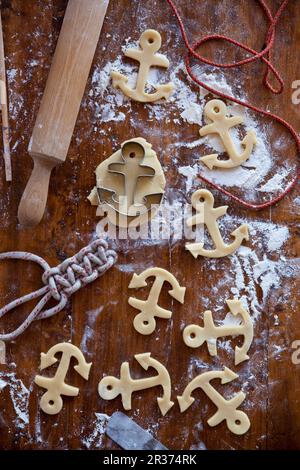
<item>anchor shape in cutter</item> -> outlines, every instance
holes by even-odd
[[[241,391],[236,394],[233,398],[226,400],[210,383],[210,381],[219,378],[222,384],[227,384],[238,378],[238,375],[225,366],[223,371],[210,371],[199,375],[190,382],[185,389],[182,395],[177,397],[181,412],[185,411],[193,404],[195,400],[191,395],[197,388],[201,388],[204,392],[216,406],[219,410],[208,420],[208,424],[213,427],[219,424],[225,419],[227,426],[232,433],[239,435],[246,433],[250,427],[250,422],[247,414],[242,411],[237,409],[242,403],[246,397],[245,393]]]
[[[159,296],[164,283],[167,282],[172,286],[172,289],[168,291],[169,295],[182,304],[183,304],[185,295],[186,288],[180,286],[176,278],[169,272],[161,268],[149,268],[138,275],[134,274],[128,288],[139,288],[147,286],[146,280],[151,277],[155,277],[155,280],[152,286],[147,300],[142,300],[131,297],[129,298],[128,303],[134,308],[140,310],[140,312],[134,319],[134,327],[140,334],[147,335],[151,334],[155,330],[156,324],[155,317],[167,319],[171,318],[172,312],[163,308],[158,305]]]
[[[37,385],[48,390],[43,395],[40,401],[41,409],[46,413],[52,415],[59,413],[62,410],[63,402],[61,395],[72,396],[77,396],[79,392],[79,388],[65,384],[65,378],[68,371],[71,359],[73,357],[77,360],[78,364],[74,368],[78,374],[82,376],[87,381],[92,363],[87,363],[81,351],[75,346],[69,343],[59,343],[51,348],[47,353],[41,353],[41,362],[40,369],[42,370],[56,363],[59,360],[55,357],[57,353],[62,353],[59,366],[54,377],[50,378],[37,375],[34,380]]]
[[[239,166],[248,159],[253,150],[254,146],[257,142],[256,135],[253,129],[249,131],[241,142],[242,147],[245,147],[241,154],[237,151],[229,131],[233,127],[243,123],[244,120],[242,116],[236,116],[228,117],[228,111],[226,105],[220,100],[215,99],[208,102],[205,107],[204,110],[206,116],[213,121],[213,122],[205,126],[200,129],[200,135],[205,136],[209,134],[217,134],[220,138],[228,154],[229,158],[225,160],[221,160],[218,158],[218,154],[212,154],[199,158],[209,169],[213,169],[214,167],[225,168],[233,168]]]
[[[160,201],[162,198],[162,194],[147,194],[143,199],[143,201],[137,203],[135,199],[136,187],[140,178],[155,177],[155,170],[150,166],[143,164],[145,153],[144,147],[137,142],[130,141],[125,143],[122,147],[121,152],[121,162],[111,163],[108,167],[109,173],[123,176],[124,180],[124,194],[118,194],[112,189],[102,187],[98,187],[97,190],[100,203],[104,203],[111,207],[118,213],[127,217],[130,216],[134,217],[139,216],[151,210],[151,204],[148,204],[147,198],[151,196],[160,197]]]
[[[210,250],[204,249],[204,242],[186,244],[186,249],[190,251],[192,255],[196,258],[200,255],[212,258],[218,258],[230,255],[241,245],[244,240],[249,240],[248,228],[247,224],[242,224],[230,234],[236,239],[230,244],[225,244],[222,237],[218,226],[217,219],[227,213],[228,206],[222,206],[214,209],[214,198],[211,192],[204,189],[200,189],[193,194],[191,200],[193,207],[198,213],[187,220],[187,225],[190,227],[200,224],[205,224],[215,245],[215,249]]]
[[[135,90],[127,86],[128,78],[120,73],[115,71],[111,72],[112,81],[115,88],[120,88],[124,94],[134,100],[141,102],[153,102],[163,98],[167,99],[173,91],[174,87],[172,83],[157,85],[155,93],[147,93],[145,90],[150,69],[153,66],[169,68],[169,60],[164,56],[157,53],[161,46],[161,35],[155,30],[150,29],[143,32],[139,40],[141,48],[140,50],[131,48],[125,51],[126,56],[139,62],[140,66]]]
[[[198,348],[205,342],[207,343],[208,351],[211,356],[217,356],[217,337],[234,336],[244,335],[244,342],[241,347],[237,346],[235,348],[235,365],[237,365],[244,361],[249,359],[247,353],[252,343],[253,337],[253,324],[250,316],[246,309],[245,310],[240,300],[236,299],[226,301],[232,315],[241,317],[244,323],[237,325],[233,325],[215,326],[211,311],[204,311],[203,327],[196,325],[188,325],[183,332],[183,340],[186,345],[192,348]]]
[[[111,400],[115,398],[121,393],[122,403],[125,410],[131,410],[131,397],[133,392],[143,390],[161,385],[163,389],[163,396],[156,399],[162,415],[166,414],[174,404],[171,400],[171,382],[169,374],[166,368],[159,362],[151,357],[151,353],[143,353],[133,356],[145,371],[150,367],[154,368],[158,373],[156,376],[139,379],[132,379],[130,374],[129,363],[125,362],[121,364],[120,373],[120,379],[112,376],[106,376],[99,382],[98,389],[100,397],[106,400]]]

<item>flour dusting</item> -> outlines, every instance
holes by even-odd
[[[15,372],[0,372],[0,388],[2,384],[6,384],[9,388],[9,392],[10,396],[16,415],[16,424],[20,429],[25,428],[29,423],[29,412],[28,408],[30,391],[24,384],[21,379],[18,379]]]
[[[88,436],[82,438],[82,444],[88,449],[99,449],[102,447],[103,437],[104,436],[107,425],[108,422],[110,418],[111,417],[106,414],[100,413],[95,413],[95,415],[96,419],[95,419],[93,424],[94,428],[91,433],[87,435]]]

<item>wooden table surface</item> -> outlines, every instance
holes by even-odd
[[[170,449],[300,449],[300,366],[291,363],[292,342],[300,338],[299,294],[299,192],[295,190],[276,207],[259,212],[242,209],[215,191],[216,205],[229,204],[230,220],[223,227],[226,234],[236,227],[239,220],[248,221],[250,227],[257,227],[246,244],[258,260],[269,264],[264,276],[250,276],[240,255],[213,260],[206,258],[195,260],[184,248],[184,240],[111,240],[119,255],[118,264],[100,279],[75,294],[65,310],[51,319],[37,322],[15,341],[7,345],[7,365],[0,365],[0,379],[7,384],[0,393],[0,449],[112,449],[117,448],[104,434],[105,416],[122,409],[120,397],[110,402],[101,400],[97,391],[98,382],[105,374],[119,375],[121,362],[128,361],[135,377],[147,376],[134,361],[134,354],[148,351],[166,366],[171,376],[173,401],[198,373],[227,366],[238,373],[240,378],[228,385],[212,384],[225,396],[243,389],[248,397],[240,408],[250,416],[251,428],[243,437],[232,434],[224,422],[212,429],[206,422],[217,409],[202,391],[195,392],[196,401],[189,410],[181,415],[177,402],[165,417],[161,416],[155,400],[162,390],[156,388],[134,394],[132,410],[127,413]],[[95,183],[94,169],[128,138],[141,136],[151,142],[164,168],[167,181],[165,201],[190,200],[191,192],[202,185],[196,178],[186,191],[186,179],[177,169],[196,163],[205,150],[203,145],[193,148],[174,146],[176,142],[197,141],[199,125],[185,123],[175,105],[168,110],[168,103],[157,106],[162,115],[153,113],[150,106],[134,103],[122,102],[117,112],[124,112],[120,119],[103,119],[103,105],[109,101],[110,84],[104,94],[97,93],[97,86],[103,85],[95,72],[120,55],[127,38],[136,40],[145,28],[155,28],[161,32],[163,40],[162,52],[167,54],[173,66],[181,61],[185,54],[178,27],[165,0],[111,0],[75,130],[67,161],[53,171],[45,216],[38,228],[25,230],[19,226],[16,215],[19,202],[32,168],[27,149],[68,0],[2,0],[4,37],[7,60],[13,170],[13,183],[9,185],[4,182],[4,168],[1,160],[0,237],[1,251],[26,250],[42,256],[53,266],[72,255],[95,238],[98,216],[86,198]],[[257,63],[224,74],[234,93],[242,93],[251,102],[275,112],[293,124],[299,132],[299,106],[291,104],[292,82],[300,77],[299,34],[300,10],[298,1],[290,2],[278,25],[273,60],[285,79],[285,91],[279,96],[273,96],[262,84],[263,64]],[[256,1],[192,1],[176,0],[192,40],[205,33],[216,32],[228,34],[258,50],[262,49],[267,23]],[[193,322],[201,324],[204,310],[211,309],[216,319],[222,320],[228,311],[224,301],[232,297],[239,278],[245,285],[239,294],[248,300],[249,310],[254,319],[254,339],[250,352],[250,360],[234,367],[234,347],[242,338],[232,340],[227,347],[220,347],[216,358],[209,357],[206,346],[193,350],[183,345],[182,334],[183,327]],[[80,387],[80,395],[75,398],[64,398],[63,410],[56,416],[45,415],[38,407],[42,391],[33,382],[39,368],[40,354],[62,341],[69,341],[82,348],[87,360],[93,362],[90,378],[86,383],[72,368],[68,375],[68,383]],[[126,303],[132,292],[127,287],[133,274],[158,265],[172,272],[187,289],[186,300],[183,306],[170,298],[164,286],[159,304],[174,311],[172,320],[158,320],[156,332],[149,336],[141,336],[132,326],[135,310]],[[1,305],[41,286],[41,269],[30,263],[8,261],[2,263],[0,271],[0,293]],[[270,180],[283,166],[289,170],[285,183],[292,178],[297,159],[294,144],[284,128],[258,116],[254,116],[258,126],[265,128],[271,150],[272,166],[263,182]],[[218,43],[210,43],[204,50],[208,56],[222,60],[239,59],[242,53]],[[8,331],[16,327],[32,305],[27,306],[1,320],[1,331]],[[288,229],[289,236],[278,250],[268,250],[264,231],[268,231],[270,244],[279,231]],[[247,199],[260,200],[265,194],[242,187],[234,187],[233,191]],[[198,87],[188,82],[182,72],[180,80],[198,94]],[[281,0],[267,0],[274,13]],[[146,298],[149,289],[134,294]],[[217,80],[221,71],[213,71]],[[168,80],[168,71],[162,74]]]

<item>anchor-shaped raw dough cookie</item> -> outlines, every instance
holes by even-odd
[[[125,55],[141,63],[138,74],[136,87],[134,90],[127,85],[128,78],[120,73],[115,71],[110,72],[113,82],[113,86],[116,88],[120,88],[124,94],[134,100],[141,102],[153,102],[163,98],[167,99],[173,91],[174,87],[172,83],[165,84],[156,86],[156,92],[150,94],[145,91],[147,83],[149,71],[152,66],[155,66],[169,68],[169,60],[164,56],[157,53],[161,46],[161,36],[157,31],[150,29],[143,32],[139,41],[141,49],[134,49],[130,48],[125,51]]]
[[[120,379],[112,376],[105,377],[99,382],[98,389],[100,397],[106,400],[111,400],[115,398],[121,393],[122,403],[125,410],[131,410],[131,397],[133,392],[143,390],[161,385],[163,389],[163,396],[156,399],[161,412],[164,416],[174,404],[171,400],[171,383],[169,374],[166,368],[159,362],[151,357],[151,353],[143,353],[134,356],[143,369],[148,370],[149,367],[155,368],[158,373],[156,376],[139,379],[132,379],[130,374],[129,363],[125,362],[121,364],[120,375]]]
[[[200,255],[212,258],[217,258],[229,255],[235,251],[242,244],[243,240],[248,240],[249,238],[248,228],[247,224],[242,224],[230,234],[236,239],[230,244],[225,244],[223,240],[218,226],[217,219],[227,213],[228,206],[222,206],[214,209],[214,198],[211,192],[204,189],[200,189],[193,194],[191,199],[192,205],[197,212],[198,213],[187,220],[187,224],[189,227],[200,224],[205,224],[215,245],[215,249],[209,250],[203,248],[204,243],[196,243],[186,244],[186,249],[190,251],[192,255],[196,258]]]
[[[205,136],[209,134],[216,134],[220,137],[229,156],[229,159],[225,160],[218,160],[218,154],[207,155],[199,159],[211,170],[215,167],[226,168],[233,168],[239,166],[248,159],[257,141],[255,132],[250,130],[240,144],[244,147],[243,153],[238,153],[229,132],[231,128],[240,124],[244,121],[242,116],[236,116],[228,117],[228,111],[226,105],[220,100],[215,99],[208,102],[205,107],[204,110],[206,116],[213,121],[213,122],[201,128],[200,133],[201,136]]]
[[[144,148],[139,142],[132,142],[127,142],[122,146],[121,161],[109,164],[108,169],[109,173],[121,175],[123,178],[123,182],[124,190],[122,195],[113,192],[110,196],[113,202],[113,206],[120,213],[127,216],[136,216],[143,209],[147,208],[147,197],[143,197],[143,204],[136,204],[136,189],[138,184],[139,178],[153,177],[156,174],[154,168],[143,163],[145,156],[145,152]]]
[[[120,149],[104,161],[97,167],[96,174],[97,185],[93,189],[88,198],[92,204],[98,206],[97,216],[106,213],[109,223],[122,227],[135,227],[147,223],[155,214],[158,210],[162,200],[166,182],[162,168],[157,155],[150,144],[144,138],[135,138],[123,143]],[[121,170],[122,174],[114,173],[114,169]],[[129,200],[134,200],[134,204],[128,205]],[[130,170],[124,168],[128,163],[130,166]]]
[[[217,337],[234,336],[244,335],[244,342],[242,347],[236,346],[235,349],[235,365],[237,365],[244,361],[249,359],[247,353],[250,348],[253,338],[253,324],[250,316],[246,309],[243,306],[240,300],[235,299],[226,301],[231,313],[235,316],[240,315],[243,320],[243,323],[239,325],[223,326],[215,326],[211,311],[205,311],[203,321],[205,326],[201,327],[193,324],[186,327],[183,332],[183,340],[186,345],[192,348],[198,348],[205,342],[207,343],[208,351],[211,356],[217,356]]]
[[[222,384],[226,384],[238,378],[238,375],[225,366],[224,371],[210,371],[199,375],[192,380],[185,389],[182,395],[177,397],[181,412],[185,411],[192,405],[195,400],[191,395],[196,388],[201,388],[210,399],[216,406],[219,410],[208,420],[208,424],[213,427],[225,420],[229,430],[235,434],[240,435],[246,433],[250,427],[250,422],[248,416],[242,411],[237,409],[245,399],[246,395],[241,391],[232,398],[227,401],[210,383],[210,381],[217,378],[220,378]]]
[[[135,318],[133,323],[135,330],[144,335],[149,335],[155,330],[156,324],[155,317],[168,319],[172,317],[172,312],[163,308],[158,305],[158,301],[161,290],[163,286],[164,282],[168,282],[173,288],[167,292],[175,299],[183,304],[186,288],[180,286],[176,278],[169,272],[161,268],[150,268],[139,274],[140,275],[134,274],[128,288],[139,288],[147,286],[146,280],[150,277],[155,277],[155,281],[151,288],[150,293],[147,300],[141,300],[131,297],[130,297],[128,301],[131,306],[141,311]]]
[[[47,389],[40,401],[40,406],[45,413],[53,415],[58,413],[62,410],[63,402],[61,395],[72,396],[77,396],[79,392],[78,388],[69,385],[65,383],[65,378],[68,371],[71,359],[73,356],[79,363],[73,368],[87,381],[92,363],[87,363],[81,351],[75,346],[69,343],[59,343],[51,348],[47,353],[41,353],[41,360],[40,369],[42,370],[56,363],[59,360],[54,356],[58,353],[62,353],[59,366],[54,377],[51,378],[38,375],[35,378],[35,383],[41,387]]]

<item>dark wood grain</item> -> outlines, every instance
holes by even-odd
[[[233,355],[221,349],[218,358],[212,359],[204,346],[199,350],[189,350],[182,341],[182,326],[200,320],[209,300],[212,312],[216,304],[214,288],[230,270],[230,259],[225,258],[213,263],[208,259],[195,260],[184,249],[184,241],[148,244],[131,241],[114,242],[119,254],[118,265],[93,284],[75,294],[67,308],[54,318],[33,324],[21,337],[7,347],[7,365],[1,365],[0,370],[22,381],[29,391],[29,425],[17,419],[8,386],[0,394],[0,449],[85,449],[95,426],[96,412],[109,414],[122,409],[120,398],[110,402],[102,401],[97,392],[97,384],[104,374],[119,375],[121,362],[128,360],[134,373],[143,375],[133,358],[134,354],[149,351],[168,368],[173,384],[172,396],[174,401],[198,370],[191,358],[198,358],[210,369],[226,365],[240,374],[240,380],[228,387],[228,391],[238,391],[245,380],[249,380],[245,409],[251,421],[251,430],[243,436],[234,436],[223,423],[212,429],[206,423],[215,409],[203,392],[196,392],[197,403],[182,415],[177,404],[165,417],[161,417],[156,402],[159,388],[134,395],[132,411],[127,413],[171,449],[207,448],[212,449],[300,449],[300,367],[291,363],[291,342],[300,338],[299,295],[299,214],[296,210],[295,200],[300,191],[296,190],[277,206],[258,213],[240,208],[230,202],[230,211],[238,217],[287,225],[291,235],[279,254],[274,254],[274,262],[283,255],[291,267],[290,276],[283,275],[263,305],[262,294],[257,287],[262,313],[255,325],[255,338],[248,363],[234,368]],[[0,199],[1,214],[0,225],[1,251],[16,250],[30,251],[44,257],[52,267],[93,240],[98,219],[86,198],[94,184],[94,171],[97,165],[112,153],[126,139],[141,135],[152,143],[166,171],[168,198],[174,198],[185,191],[185,180],[177,171],[177,165],[188,165],[192,156],[189,149],[181,148],[175,164],[172,145],[174,138],[189,141],[195,140],[200,126],[184,124],[179,128],[172,122],[149,120],[149,113],[140,103],[133,103],[123,122],[99,123],[93,107],[87,105],[92,84],[90,77],[66,163],[53,171],[45,217],[36,229],[24,230],[17,223],[17,207],[33,166],[27,150],[66,7],[67,0],[6,0],[2,2],[4,35],[8,70],[15,70],[15,78],[9,80],[9,90],[13,171],[13,185],[4,182],[4,168],[1,160]],[[177,25],[165,0],[111,0],[92,68],[101,67],[118,56],[126,38],[137,39],[145,26],[156,28],[162,33],[164,49],[171,61],[185,54]],[[238,78],[250,101],[276,112],[299,128],[300,107],[291,104],[291,83],[299,77],[300,13],[299,2],[290,2],[279,23],[273,60],[285,79],[285,91],[275,98],[262,85],[263,64],[257,63],[226,73],[227,82]],[[267,23],[255,1],[176,1],[193,40],[209,32],[222,32],[246,43],[257,50],[262,49]],[[42,392],[33,383],[39,364],[40,354],[58,342],[70,340],[79,347],[83,337],[87,338],[85,358],[94,363],[87,383],[72,370],[68,377],[69,383],[80,387],[80,395],[75,399],[65,398],[62,412],[56,416],[47,416],[39,409],[38,402]],[[156,333],[146,338],[133,329],[132,322],[135,312],[126,302],[131,293],[128,286],[134,270],[157,265],[170,270],[188,290],[184,307],[171,300],[165,288],[160,301],[162,306],[173,309],[172,321],[158,320]],[[1,305],[41,285],[41,269],[28,263],[8,261],[0,265],[0,293]],[[287,145],[274,151],[274,171],[283,164],[294,165],[297,159],[294,142],[286,135]],[[203,52],[219,60],[230,60],[241,57],[241,52],[211,42]],[[27,306],[1,322],[1,329],[8,331],[16,326],[28,311]],[[110,440],[103,435],[91,441],[90,448],[117,448]],[[287,132],[281,126],[268,123],[271,143]],[[222,289],[224,300],[229,297],[235,279],[231,279]],[[264,246],[255,246],[256,252],[261,260],[265,251]],[[281,4],[280,0],[269,0],[273,12]],[[229,202],[215,193],[217,206]],[[273,354],[277,344],[284,350],[280,355]],[[245,194],[242,186],[233,190],[238,194]],[[225,305],[218,318],[224,318],[227,311]],[[94,124],[105,133],[93,132]],[[265,124],[267,120],[257,117],[258,123]],[[147,295],[147,288],[135,295]],[[279,326],[274,321],[274,314],[278,314]],[[222,386],[215,384],[222,394]]]

